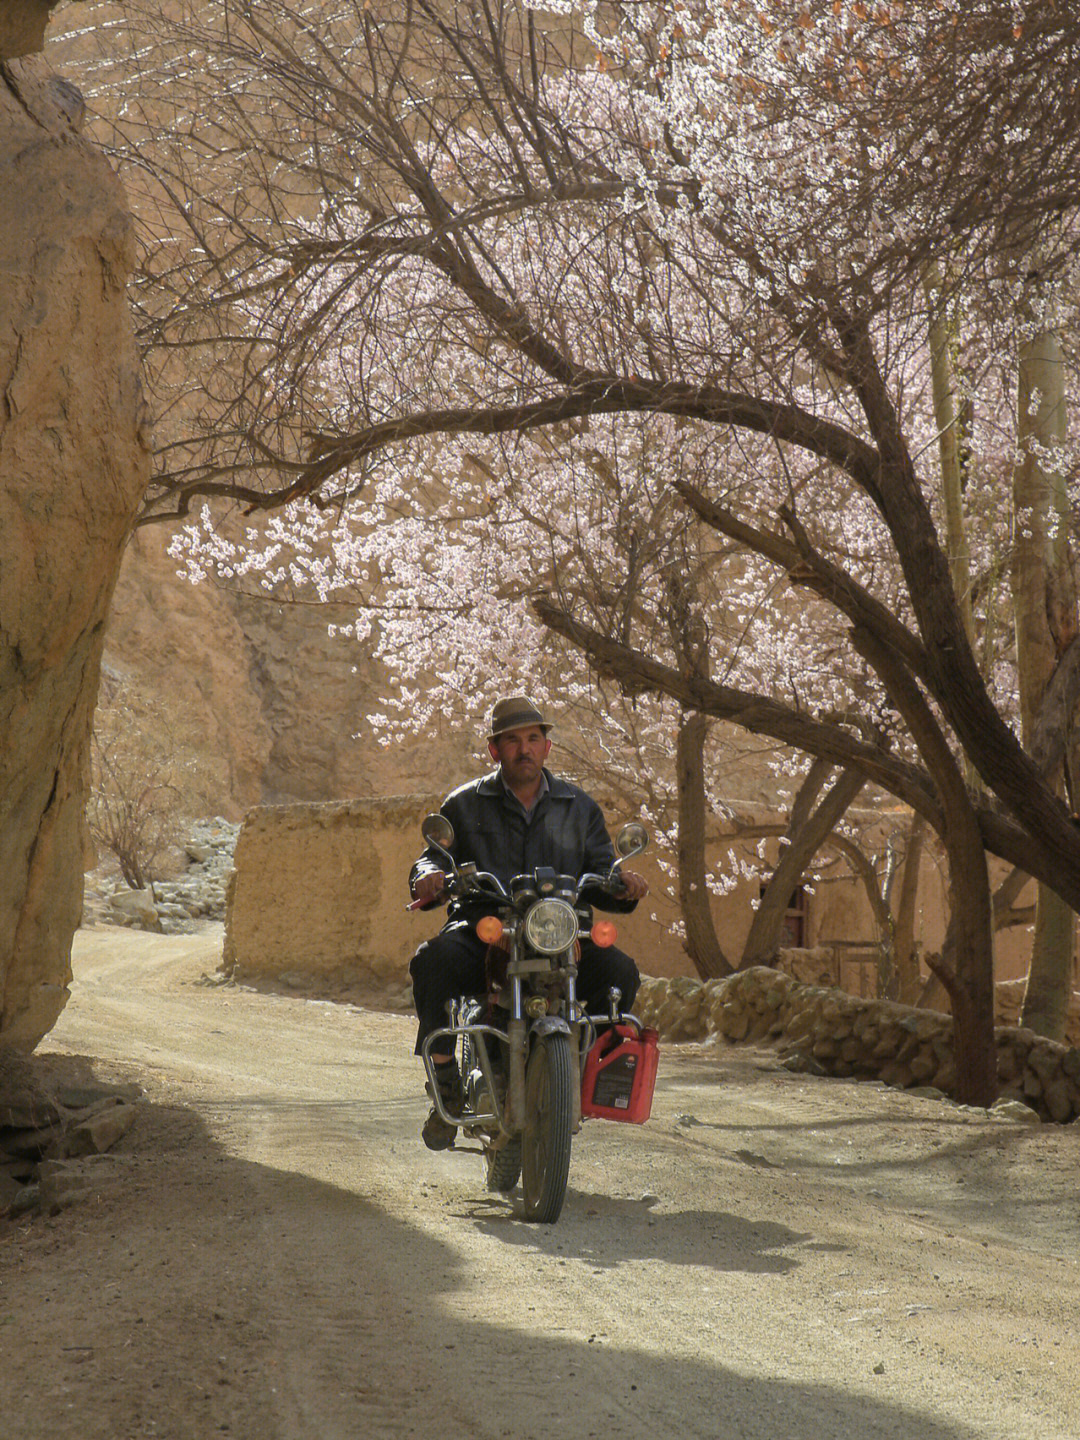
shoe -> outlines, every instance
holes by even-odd
[[[458,1127],[443,1119],[437,1108],[433,1106],[422,1129],[422,1137],[426,1146],[434,1152],[453,1147]],[[462,1110],[464,1098],[461,1076],[456,1063],[446,1067],[446,1075],[436,1071],[440,1097],[445,1108],[449,1113],[459,1115]],[[430,1096],[432,1092],[430,1082],[425,1087]]]

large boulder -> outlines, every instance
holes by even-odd
[[[104,159],[79,133],[83,108],[77,88],[55,76],[39,56],[0,60],[0,445],[0,871],[0,1048],[30,1050],[51,1027],[67,999],[71,939],[81,911],[88,742],[97,689],[105,620],[121,557],[150,471],[146,414],[125,286],[133,261],[133,231],[119,181]],[[27,2],[6,6],[0,41],[11,51],[31,43],[44,6]]]

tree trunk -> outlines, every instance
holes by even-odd
[[[915,1005],[922,990],[922,980],[915,943],[915,920],[920,868],[927,826],[921,816],[913,815],[909,829],[907,851],[904,861],[894,925],[894,960],[897,977],[897,997],[901,1004]]]
[[[938,788],[943,812],[941,835],[947,854],[950,878],[950,915],[943,962],[937,972],[949,991],[953,1009],[958,1098],[963,1103],[987,1107],[998,1094],[994,1022],[993,962],[993,910],[986,859],[978,818],[958,764],[921,690],[896,656],[867,631],[855,630],[852,634],[853,645],[875,669],[904,720]]]
[[[1038,857],[1040,871],[1050,867],[1064,878],[1055,888],[1073,898],[1080,887],[1080,835],[1060,797],[1056,796],[992,702],[969,645],[956,602],[948,566],[900,424],[898,414],[878,364],[867,326],[839,310],[834,319],[855,371],[854,385],[879,452],[876,486],[878,505],[894,542],[924,648],[920,657],[924,683],[955,733],[957,743],[976,768],[980,779],[1027,832],[1030,852]]]
[[[1012,580],[1023,739],[1030,747],[1040,706],[1055,664],[1076,631],[1076,605],[1065,539],[1068,527],[1068,503],[1062,474],[1042,461],[1065,445],[1064,357],[1059,337],[1045,331],[1020,347],[1017,406],[1020,458],[1013,479],[1014,520]],[[1038,886],[1036,921],[1022,1024],[1054,1040],[1063,1037],[1074,950],[1074,922],[1068,906],[1045,885]],[[1062,722],[1071,728],[1072,715],[1062,716]]]
[[[819,762],[813,766],[793,805],[791,823],[778,862],[757,908],[739,965],[740,969],[774,962],[789,901],[806,869],[865,784],[864,777],[853,771],[843,771],[815,810],[809,811],[823,780]]]
[[[973,811],[963,816],[963,800],[958,795],[955,822],[945,837],[950,869],[950,912],[944,958],[952,973],[952,982],[945,980],[953,1006],[958,1099],[963,1103],[988,1107],[999,1094],[994,1036],[993,935],[991,895],[985,855]]]
[[[929,332],[934,413],[937,426],[948,561],[957,603],[969,642],[974,643],[974,626],[971,598],[970,549],[967,540],[962,497],[964,487],[962,418],[957,399],[957,388],[953,362],[951,326],[946,312],[939,267],[935,264],[925,286],[929,307]]]
[[[711,722],[701,714],[683,712],[677,736],[676,759],[678,806],[678,856],[679,898],[686,932],[685,949],[701,979],[720,978],[734,972],[722,949],[716,933],[710,905],[705,846],[704,745]]]
[[[81,916],[88,749],[107,611],[123,549],[148,477],[144,406],[124,285],[133,261],[133,235],[119,183],[101,156],[73,131],[80,114],[70,87],[61,87],[37,57],[0,63],[0,192],[5,198],[0,237],[0,646],[0,1048],[31,1050],[51,1027],[67,999],[72,936]]]
[[[1038,886],[1031,964],[1026,984],[1020,1022],[1024,1026],[1052,1040],[1064,1041],[1068,1012],[1068,1002],[1072,987],[1073,958],[1075,939],[1075,918],[1071,909],[1046,886]]]

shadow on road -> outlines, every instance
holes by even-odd
[[[809,1235],[716,1210],[653,1213],[649,1203],[571,1193],[564,1222],[556,1227],[525,1226],[479,1202],[463,1217],[444,1207],[438,1228],[390,1212],[358,1189],[306,1175],[303,1146],[282,1170],[231,1154],[180,1096],[161,1091],[123,1143],[114,1188],[87,1205],[0,1234],[0,1320],[15,1317],[4,1329],[5,1430],[24,1439],[130,1440],[151,1435],[190,1440],[221,1434],[234,1440],[554,1440],[656,1440],[826,1440],[835,1435],[870,1440],[977,1440],[978,1431],[934,1418],[892,1398],[874,1398],[869,1374],[835,1386],[774,1378],[804,1368],[807,1338],[764,1323],[754,1373],[744,1373],[726,1359],[730,1337],[699,1302],[662,1319],[640,1277],[663,1272],[647,1265],[631,1287],[619,1269],[629,1259],[781,1278],[799,1263],[785,1251],[810,1239]],[[586,1314],[609,1316],[608,1333]],[[440,1205],[420,1195],[415,1208]],[[553,1285],[566,1304],[551,1304]]]
[[[665,1264],[697,1266],[755,1274],[785,1274],[797,1267],[798,1259],[778,1252],[813,1239],[809,1232],[797,1232],[775,1222],[758,1222],[723,1211],[654,1211],[646,1202],[581,1193],[570,1187],[562,1219],[557,1226],[535,1226],[522,1221],[520,1203],[494,1196],[490,1205],[481,1200],[462,1214],[505,1243],[553,1254],[565,1247],[567,1237],[592,1264],[615,1267],[632,1260],[662,1259]]]

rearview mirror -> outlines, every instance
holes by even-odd
[[[649,840],[648,833],[643,825],[638,822],[630,822],[621,828],[615,840],[615,848],[621,861],[630,858],[642,852],[647,848]]]
[[[453,844],[455,836],[452,824],[447,818],[440,813],[433,813],[426,816],[422,823],[422,834],[426,842],[444,851],[449,851]]]

